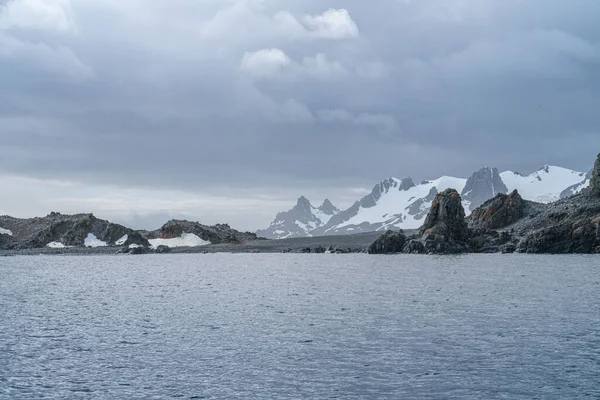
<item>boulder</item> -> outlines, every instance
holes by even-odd
[[[399,253],[403,252],[407,239],[406,235],[402,231],[396,232],[390,230],[381,236],[369,247],[368,252],[370,254],[390,254]]]
[[[171,248],[167,246],[163,245],[160,245],[156,248],[155,252],[159,254],[164,254],[169,253],[171,252]]]

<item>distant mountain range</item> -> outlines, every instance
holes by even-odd
[[[339,210],[328,199],[319,207],[312,206],[309,200],[302,196],[294,207],[288,211],[279,213],[267,229],[257,231],[257,235],[272,239],[350,234],[397,229],[416,229],[420,227],[437,194],[449,188],[456,189],[461,195],[463,206],[468,213],[500,193],[506,194],[516,189],[525,200],[541,203],[550,203],[578,193],[589,185],[591,174],[548,165],[527,176],[509,170],[500,174],[496,168],[485,167],[475,172],[468,178],[460,178],[444,176],[432,181],[425,181],[415,184],[411,178],[389,178],[375,185],[371,193],[356,202],[346,210]]]

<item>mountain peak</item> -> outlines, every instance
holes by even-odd
[[[400,180],[399,190],[402,191],[406,191],[410,189],[411,188],[416,186],[413,181],[412,178],[408,177],[405,177]]]
[[[311,203],[310,202],[305,196],[301,196],[297,201],[297,206],[304,208],[308,208],[311,207]]]
[[[339,209],[333,205],[329,199],[325,199],[323,203],[319,208],[319,210],[320,210],[327,215],[333,215],[339,212]]]
[[[508,190],[499,173],[497,168],[490,168],[486,166],[480,169],[471,175],[466,184],[461,194],[464,200],[470,201],[470,210],[473,210],[483,204],[484,202],[500,193],[506,194]]]

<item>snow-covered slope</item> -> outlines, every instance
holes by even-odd
[[[279,213],[268,229],[256,231],[258,236],[274,239],[278,239],[294,237],[308,237],[313,236],[314,231],[326,225],[334,215],[341,211],[333,205],[327,198],[320,207],[313,207],[309,200],[303,196],[298,199],[296,206],[286,212]]]
[[[509,171],[499,174],[509,191],[518,190],[522,197],[527,200],[543,203],[549,203],[559,200],[563,191],[571,186],[579,184],[585,179],[585,173],[579,172],[564,168],[555,166],[546,166],[530,175],[524,176],[516,172]],[[574,194],[588,185],[582,184],[577,187],[572,194]]]
[[[461,195],[464,209],[467,215],[474,209],[499,193],[507,193],[517,189],[524,199],[544,203],[548,203],[578,192],[589,185],[589,178],[586,174],[555,166],[547,166],[527,176],[510,171],[499,173],[497,169],[485,167],[472,174],[469,179],[444,176],[432,181],[424,181],[416,186],[411,178],[389,178],[377,184],[369,195],[365,196],[344,211],[339,211],[327,200],[323,206],[314,208],[307,199],[301,197],[293,209],[284,213],[280,213],[268,229],[256,232],[261,236],[273,239],[295,237],[354,234],[363,232],[382,231],[389,229],[418,229],[422,224],[436,195],[447,188],[456,189]]]
[[[410,178],[401,179],[390,178],[376,185],[371,193],[346,210],[331,218],[328,224],[312,233],[316,235],[336,235],[375,231],[383,231],[389,229],[416,229],[420,227],[437,193],[449,188],[455,188],[461,192],[468,180],[464,179],[445,176],[433,181],[425,181],[416,186]],[[464,205],[468,208],[469,205],[467,201]]]

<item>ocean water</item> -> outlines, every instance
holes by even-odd
[[[198,255],[0,257],[0,398],[5,399],[525,399],[600,399],[600,256],[469,255],[456,257],[337,255]]]

